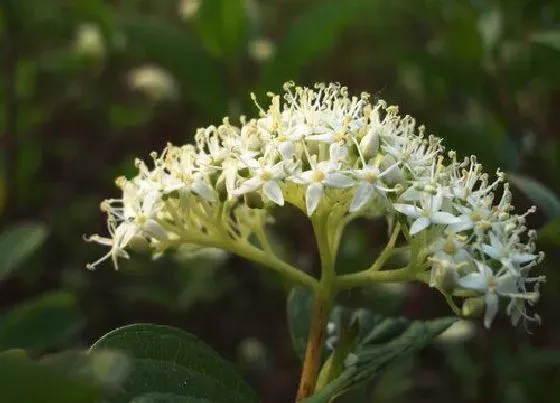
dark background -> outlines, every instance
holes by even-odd
[[[178,326],[201,337],[230,361],[237,363],[265,402],[290,402],[296,389],[300,365],[292,349],[285,317],[285,289],[276,279],[239,257],[219,255],[190,259],[169,255],[154,262],[138,253],[116,273],[108,262],[91,273],[84,266],[106,252],[104,248],[83,242],[82,235],[105,231],[99,201],[119,195],[113,181],[119,174],[134,175],[134,157],[146,159],[151,151],[160,152],[168,141],[179,145],[190,141],[196,127],[220,123],[222,116],[257,115],[248,95],[253,90],[264,104],[266,91],[281,92],[281,84],[290,78],[306,86],[318,81],[340,81],[355,94],[365,90],[400,107],[401,114],[411,114],[462,155],[476,154],[490,173],[498,167],[517,176],[514,192],[520,211],[535,203],[540,212],[530,217],[530,226],[542,229],[540,248],[548,253],[542,268],[548,277],[538,309],[544,323],[527,334],[524,328],[514,329],[502,314],[488,331],[477,321],[473,333],[456,341],[440,341],[414,359],[399,365],[380,382],[372,402],[557,402],[560,398],[560,327],[558,323],[560,219],[560,145],[558,109],[560,102],[560,1],[336,0],[202,0],[198,8],[195,0],[3,0],[0,9],[0,31],[2,43],[0,205],[2,227],[7,231],[22,223],[49,234],[41,247],[0,283],[0,306],[4,312],[30,303],[40,295],[69,295],[77,316],[64,325],[71,329],[44,350],[88,345],[110,329],[128,323],[144,321]],[[426,287],[413,285],[404,290],[392,288],[380,291],[390,302],[371,307],[376,312],[426,318],[450,314],[442,298]],[[292,211],[281,211],[277,218],[276,233],[286,252],[307,271],[317,266],[316,250],[306,221]],[[383,223],[361,222],[346,233],[339,268],[361,267],[387,239]],[[46,320],[28,330],[37,335],[59,322]]]

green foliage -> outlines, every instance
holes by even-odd
[[[291,289],[287,299],[287,310],[288,324],[293,347],[297,356],[301,359],[303,359],[305,351],[313,302],[313,295],[306,289],[299,287],[295,287]]]
[[[538,32],[532,34],[530,38],[533,42],[548,46],[555,50],[560,51],[560,31],[556,30],[552,30],[548,31]]]
[[[178,81],[185,97],[199,105],[212,116],[220,116],[226,111],[227,99],[223,77],[218,64],[187,32],[157,19],[138,16],[122,16],[118,21],[118,27],[126,36],[132,45],[153,63],[169,70]]]
[[[18,150],[10,149],[1,126],[0,169],[0,209],[5,227],[0,239],[0,277],[1,281],[0,348],[27,348],[34,355],[60,347],[77,348],[75,336],[85,322],[78,305],[88,314],[83,340],[92,339],[95,330],[146,316],[191,324],[211,335],[210,344],[225,346],[248,335],[275,334],[271,345],[283,345],[284,321],[270,321],[270,310],[278,308],[277,293],[254,291],[264,287],[262,280],[246,279],[244,263],[232,259],[226,286],[213,278],[224,278],[224,270],[194,270],[179,261],[135,258],[117,274],[105,266],[93,275],[81,269],[98,252],[82,242],[80,234],[87,229],[102,231],[96,208],[99,195],[118,195],[104,186],[131,167],[134,156],[144,157],[168,141],[180,144],[200,125],[222,116],[227,109],[254,114],[253,105],[242,106],[249,90],[256,89],[259,98],[289,79],[304,79],[306,84],[330,78],[401,105],[402,111],[415,116],[462,157],[475,154],[488,170],[498,166],[519,173],[510,176],[511,182],[544,212],[548,221],[539,231],[538,248],[548,249],[543,268],[549,278],[539,305],[545,322],[522,352],[497,347],[518,344],[519,337],[497,323],[481,344],[458,354],[466,369],[449,359],[430,374],[417,367],[388,381],[395,387],[414,384],[412,392],[433,376],[452,397],[461,402],[483,398],[490,402],[556,402],[560,393],[558,379],[556,306],[560,303],[557,247],[560,243],[559,202],[560,182],[559,121],[556,117],[560,84],[560,3],[543,1],[397,0],[391,1],[345,0],[269,1],[201,0],[201,8],[190,19],[180,21],[176,11],[180,0],[73,1],[11,0],[0,11],[0,33],[16,50],[16,61],[3,52],[3,66],[14,65],[16,116],[10,115],[9,75],[0,85],[0,124],[17,117]],[[107,390],[112,398],[132,367],[140,375],[146,366],[135,367],[120,352],[100,350],[92,353],[69,350],[31,362],[22,351],[0,354],[0,401],[98,402]],[[437,315],[442,311],[437,303],[411,291],[399,299],[378,288],[340,294],[331,321],[362,306],[385,316],[420,306],[423,315]],[[164,103],[140,97],[129,88],[128,71],[144,64],[164,67],[177,81],[178,96]],[[343,242],[337,266],[348,272],[365,267],[386,235],[381,227],[359,228]],[[311,296],[294,291],[289,296],[288,315],[295,349],[303,355]],[[106,49],[101,56],[78,54],[74,48],[77,28],[86,23],[99,25]],[[255,382],[263,391],[300,371],[281,351],[274,355],[277,369],[259,374]],[[139,391],[133,402],[208,402],[214,399],[188,397],[176,392],[169,377],[170,392]],[[255,62],[246,51],[254,38],[268,38],[275,51],[269,60]],[[312,267],[315,248],[294,236],[296,248],[289,258]],[[306,232],[294,222],[274,239],[281,239]],[[221,329],[241,312],[247,313],[229,333],[208,330]],[[15,181],[5,163],[11,155],[18,155]],[[17,211],[4,211],[4,197],[17,200]],[[30,259],[49,233],[49,247],[41,249],[41,259]],[[460,383],[470,395],[457,394],[455,384]],[[451,401],[449,396],[433,397],[435,403]],[[259,298],[259,309],[254,309],[254,293]],[[450,372],[461,379],[450,382]],[[54,286],[67,290],[51,293]],[[361,329],[370,329],[364,320]]]
[[[549,222],[539,230],[539,239],[541,243],[545,243],[549,245],[556,246],[560,245],[560,219],[556,219]]]
[[[195,26],[202,42],[207,50],[216,57],[222,59],[233,59],[247,42],[248,14],[244,0],[207,0],[200,3],[200,9],[195,18]]]
[[[508,174],[508,180],[526,194],[529,199],[535,203],[538,207],[542,208],[549,219],[554,219],[560,217],[560,200],[556,194],[555,194],[549,189],[535,180],[522,175],[512,174]]]
[[[42,223],[26,222],[17,224],[5,230],[0,235],[0,280],[10,274],[16,268],[42,244],[47,236],[48,232],[47,228]]]
[[[339,377],[327,385],[312,397],[306,400],[307,403],[318,403],[327,402],[353,388],[359,386],[365,382],[372,381],[396,362],[416,352],[425,347],[438,335],[450,326],[457,319],[453,318],[443,318],[426,322],[412,321],[402,318],[383,319],[378,317],[372,330],[362,339],[352,355],[347,358],[346,369]]]
[[[206,399],[213,402],[249,402],[256,401],[255,395],[239,376],[232,367],[207,346],[192,335],[172,327],[147,324],[136,324],[119,328],[106,334],[91,347],[91,351],[97,351],[101,349],[116,349],[127,354],[131,361],[131,371],[119,394],[112,398],[110,402],[128,402],[136,398],[145,399],[139,401],[158,401],[162,395],[153,395],[153,393],[171,394],[186,401],[198,401],[195,399]]]
[[[9,403],[35,402],[54,403],[66,402],[85,403],[98,403],[100,399],[100,392],[93,385],[73,379],[69,376],[53,371],[46,367],[33,362],[20,350],[11,350],[0,354],[0,388],[2,396],[2,402]]]
[[[77,350],[69,350],[44,356],[40,361],[40,364],[80,381],[93,385],[109,394],[118,389],[129,373],[130,367],[130,362],[127,356],[123,352],[108,350],[104,350],[92,352]]]
[[[78,302],[76,297],[64,291],[48,293],[36,298],[28,300],[6,312],[0,318],[0,350],[19,348],[40,352],[59,346],[80,331],[84,323],[84,318],[78,306]]]
[[[335,0],[331,0],[314,4],[297,16],[288,28],[278,46],[277,52],[274,58],[268,62],[263,71],[263,82],[261,88],[266,89],[275,89],[285,81],[298,79],[301,71],[319,57],[327,52],[334,44],[336,40],[349,26],[361,11],[362,2],[354,0],[347,1]],[[321,76],[315,79],[320,80]]]

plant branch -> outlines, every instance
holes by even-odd
[[[336,291],[340,290],[363,286],[373,283],[388,282],[400,282],[414,280],[416,275],[409,266],[407,266],[402,268],[389,270],[375,271],[366,270],[356,273],[346,275],[338,276],[335,281]]]
[[[321,357],[326,335],[326,329],[334,297],[335,272],[334,267],[334,261],[335,253],[331,249],[331,242],[329,235],[328,215],[316,215],[311,218],[321,262],[321,279],[318,287],[315,293],[310,326],[303,366],[296,398],[296,401],[300,401],[311,396],[314,392],[321,364]]]
[[[332,296],[326,295],[319,291],[315,293],[315,297],[311,315],[311,319],[303,366],[296,398],[296,403],[311,396],[314,392],[321,363],[322,351],[326,336],[326,326],[329,319],[332,301]]]
[[[158,223],[168,230],[177,233],[183,243],[192,243],[208,247],[213,247],[227,250],[240,256],[258,263],[270,268],[276,271],[283,276],[298,284],[314,290],[318,287],[318,282],[316,279],[288,263],[242,240],[236,240],[214,236],[198,235],[178,226],[169,224],[162,220],[158,220]],[[169,209],[172,213],[174,209]]]
[[[392,254],[401,228],[401,223],[397,222],[389,240],[386,246],[379,256],[373,264],[368,270],[374,272],[381,270],[383,266]]]

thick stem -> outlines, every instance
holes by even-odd
[[[352,274],[338,276],[336,279],[336,289],[339,290],[347,289],[355,287],[360,287],[374,283],[393,282],[403,282],[413,280],[415,279],[416,275],[409,267],[404,267],[402,268],[389,270],[375,271],[364,271]]]
[[[328,228],[328,216],[313,216],[312,222],[321,262],[321,280],[315,293],[310,326],[303,366],[296,401],[300,401],[312,395],[314,391],[321,364],[321,357],[326,335],[326,329],[334,296],[334,283],[335,279],[334,260],[335,254],[331,249]]]
[[[317,378],[321,364],[322,351],[326,336],[326,329],[329,318],[332,300],[331,295],[323,295],[320,291],[315,294],[315,298],[312,313],[309,333],[299,387],[297,392],[296,401],[300,401],[312,395],[314,391]]]

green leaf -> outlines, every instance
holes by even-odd
[[[201,399],[191,398],[183,396],[178,396],[173,394],[167,393],[150,393],[145,395],[134,398],[130,403],[213,403],[212,401],[205,399]]]
[[[312,294],[307,288],[299,287],[293,287],[290,291],[287,300],[287,315],[288,325],[293,347],[296,354],[303,361],[307,342],[313,302],[313,298]],[[370,330],[375,323],[374,316],[366,309],[358,307],[348,307],[336,304],[332,309],[329,318],[329,322],[333,324],[338,333],[342,326],[342,318],[346,317],[349,325],[357,324],[358,328],[357,338],[360,339]],[[324,345],[322,361],[325,361],[330,351]]]
[[[84,323],[84,318],[78,307],[77,300],[74,295],[64,292],[52,292],[27,301],[5,313],[0,319],[0,350],[15,348],[21,348],[39,352],[59,345],[78,332]]]
[[[43,224],[34,222],[24,222],[16,225],[7,229],[0,236],[0,280],[10,274],[16,268],[40,246],[44,241],[48,233],[47,229]]]
[[[560,30],[548,30],[550,31],[545,31],[534,33],[530,36],[530,40],[535,43],[541,44],[549,47],[558,51],[560,51]]]
[[[156,64],[168,70],[179,83],[185,97],[195,102],[211,115],[216,116],[222,116],[226,110],[227,104],[227,98],[223,81],[223,75],[216,61],[184,31],[163,21],[151,18],[136,16],[121,17],[118,22],[118,27],[126,36],[131,45],[138,47],[148,61]]]
[[[541,228],[540,228],[538,232],[539,238],[539,242],[543,242],[556,246],[560,245],[560,219],[556,219],[549,222]]]
[[[17,403],[30,402],[53,403],[69,402],[76,403],[98,403],[100,399],[100,393],[94,386],[79,382],[32,361],[19,351],[12,350],[0,354],[0,391],[2,403]]]
[[[263,73],[263,88],[270,89],[278,87],[285,81],[297,79],[301,70],[330,50],[336,41],[350,25],[353,20],[362,10],[361,1],[351,0],[330,0],[316,3],[295,19],[278,45],[275,55],[264,67]]]
[[[310,319],[313,301],[313,295],[307,289],[300,287],[293,287],[290,292],[287,299],[287,315],[289,330],[293,347],[297,355],[301,359],[303,359],[305,353],[306,345],[309,329]]]
[[[235,56],[246,42],[248,17],[245,0],[204,0],[196,16],[195,25],[202,41],[207,50],[216,57],[221,58],[231,58]]]
[[[560,198],[545,186],[531,178],[521,175],[508,173],[507,179],[520,190],[527,195],[527,197],[543,210],[546,216],[550,219],[559,218],[560,216]]]
[[[158,394],[170,394],[192,400],[170,400],[175,401],[197,402],[207,400],[215,403],[224,402],[256,402],[257,398],[254,393],[246,384],[232,366],[227,363],[205,344],[192,335],[173,327],[148,324],[134,324],[119,328],[106,334],[92,346],[91,351],[106,349],[120,350],[131,358],[131,373],[122,386],[122,392],[109,401],[113,403],[130,401],[135,398],[141,399],[147,395],[152,397]]]
[[[328,402],[353,388],[361,385],[378,377],[394,364],[427,346],[434,338],[458,319],[454,318],[443,318],[427,322],[415,321],[410,321],[404,318],[395,318],[387,319],[377,318],[376,324],[367,336],[363,339],[354,352],[346,361],[346,368],[341,375],[310,398],[303,402],[308,403],[319,403]]]
[[[65,374],[73,379],[83,381],[89,384],[93,384],[107,390],[113,390],[119,387],[129,373],[130,367],[130,362],[127,356],[123,353],[118,351],[103,350],[92,352],[70,350],[48,355],[42,358],[40,362],[43,365]]]

